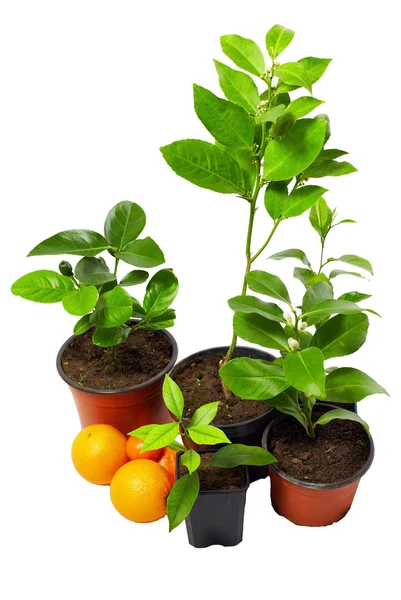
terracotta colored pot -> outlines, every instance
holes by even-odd
[[[127,388],[123,388],[112,390],[105,390],[90,388],[79,384],[65,375],[62,366],[62,357],[66,349],[76,336],[70,337],[62,346],[57,357],[57,369],[60,376],[68,385],[74,398],[82,428],[92,424],[104,423],[114,426],[125,435],[136,428],[146,424],[157,424],[171,422],[170,414],[166,408],[162,396],[162,387],[165,374],[171,370],[177,360],[178,352],[177,344],[173,336],[168,331],[162,330],[169,339],[172,346],[172,355],[170,361],[161,372],[144,383]]]
[[[276,462],[268,466],[271,482],[271,500],[274,510],[280,515],[297,525],[310,526],[323,526],[330,525],[342,519],[350,509],[361,478],[371,466],[374,456],[374,447],[372,438],[369,434],[370,452],[365,464],[361,469],[350,478],[337,483],[325,484],[319,484],[302,481],[290,476],[278,467]],[[279,420],[285,418],[285,414],[272,419],[267,426],[262,437],[262,446],[269,450],[269,446],[272,430]],[[326,404],[327,409],[336,408]]]
[[[274,413],[273,408],[263,415],[243,422],[224,425],[216,424],[227,436],[232,443],[236,443],[260,446],[263,432],[267,424]],[[178,368],[188,363],[190,364],[199,357],[212,354],[217,357],[224,357],[228,350],[228,346],[223,347],[215,347],[200,351],[185,358],[176,365],[170,374],[173,379]],[[237,346],[234,354],[234,358],[248,356],[252,358],[265,360],[270,362],[274,361],[276,357],[269,353],[264,351],[249,347],[241,346]],[[268,476],[268,467],[258,467],[252,466],[248,468],[251,482],[264,478]],[[223,445],[207,446],[200,446],[191,441],[193,448],[199,450],[212,449],[216,450]],[[184,418],[183,421],[189,425],[189,419]],[[187,442],[183,438],[183,444],[187,447]],[[172,414],[172,419],[177,419]],[[211,397],[210,402],[214,401]]]

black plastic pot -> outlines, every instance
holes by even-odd
[[[189,544],[197,548],[202,548],[214,545],[220,545],[226,547],[237,545],[242,541],[246,494],[250,484],[248,467],[244,466],[246,474],[246,484],[244,488],[237,490],[226,490],[200,491],[190,514],[185,520]],[[181,453],[177,453],[176,464],[176,477],[179,478],[179,460]],[[201,455],[211,450],[200,450]]]
[[[266,426],[271,419],[273,414],[273,408],[263,415],[244,422],[232,424],[222,425],[215,423],[227,436],[232,443],[261,446],[261,441],[264,430]],[[216,347],[207,349],[197,352],[178,362],[172,370],[170,375],[174,380],[174,374],[178,368],[188,363],[192,363],[196,359],[205,355],[214,355],[223,358],[228,350],[228,346],[223,347]],[[244,357],[244,356],[257,359],[261,359],[272,362],[277,358],[270,353],[250,347],[238,346],[237,347],[232,358]],[[250,483],[268,476],[268,467],[253,466],[248,468]],[[201,446],[205,449],[216,450],[221,446]],[[210,401],[214,401],[211,397]]]

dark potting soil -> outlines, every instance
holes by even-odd
[[[90,330],[84,334],[77,336],[64,352],[62,359],[62,366],[66,375],[78,383],[84,386],[96,389],[112,389],[127,388],[147,381],[162,371],[170,361],[172,354],[172,345],[168,337],[161,331],[145,331],[139,330],[131,333],[126,342],[117,346],[117,358],[114,365],[109,349],[102,348],[93,344],[91,338],[94,331]]]
[[[316,437],[313,441],[307,436],[303,428],[295,419],[289,417],[283,419],[274,427],[269,445],[269,449],[278,461],[278,466],[287,474],[301,480],[313,483],[335,483],[343,481],[353,476],[357,471],[363,467],[369,455],[370,449],[369,439],[362,425],[356,422],[336,419],[327,424],[315,427]],[[317,409],[313,414],[316,418],[320,415]]]
[[[198,473],[200,481],[200,491],[225,490],[233,490],[242,489],[246,486],[247,480],[245,467],[241,466],[233,468],[229,468],[213,467],[207,466],[213,454],[214,453],[202,453],[200,466],[198,469]],[[180,464],[179,469],[179,475],[183,476],[189,472],[184,465]]]
[[[243,400],[232,394],[228,401],[225,397],[219,373],[219,363],[225,356],[213,354],[197,357],[191,362],[187,362],[175,369],[173,378],[182,390],[185,400],[185,416],[190,418],[197,408],[207,403],[219,401],[221,403],[213,424],[230,424],[243,422],[264,415],[270,410],[270,406],[263,401]],[[246,356],[243,351],[239,356]]]

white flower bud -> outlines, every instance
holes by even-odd
[[[299,345],[298,341],[293,338],[289,338],[288,341],[289,348],[294,351],[299,349]]]
[[[284,311],[283,316],[286,322],[290,325],[294,324],[293,323],[292,317],[291,313],[287,312],[285,312]]]
[[[301,321],[299,323],[299,329],[302,331],[306,330],[308,326],[307,322]]]
[[[280,61],[275,61],[274,65],[275,67],[279,67],[281,65]]]

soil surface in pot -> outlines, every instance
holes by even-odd
[[[145,331],[139,330],[132,333],[125,342],[117,346],[117,359],[114,365],[109,350],[93,344],[91,338],[94,331],[91,330],[75,338],[65,351],[62,357],[62,368],[67,376],[78,383],[84,386],[96,389],[111,389],[128,388],[145,382],[160,373],[168,364],[172,355],[172,345],[169,338],[161,331]]]
[[[245,467],[241,466],[233,468],[209,467],[207,465],[214,453],[202,453],[200,466],[198,469],[198,473],[200,481],[200,491],[227,490],[237,490],[246,487],[247,480]],[[189,472],[184,465],[180,464],[179,469],[179,475],[183,476]]]
[[[184,416],[190,418],[197,408],[207,403],[219,401],[221,403],[213,423],[222,425],[227,424],[240,423],[266,414],[272,408],[263,401],[242,400],[234,395],[227,401],[225,397],[219,373],[220,362],[225,356],[212,354],[204,355],[182,365],[175,369],[173,378],[182,390],[185,400],[185,412]],[[234,358],[247,355],[243,352],[237,354],[234,351]],[[250,352],[249,357],[253,356]]]
[[[336,419],[323,426],[316,426],[316,436],[314,440],[309,439],[303,428],[295,419],[289,417],[283,419],[274,427],[269,444],[269,449],[278,461],[278,466],[287,474],[301,480],[313,483],[338,483],[351,477],[366,464],[370,451],[370,446],[368,437],[362,425],[356,422]],[[320,416],[324,411],[315,410],[314,418]]]

